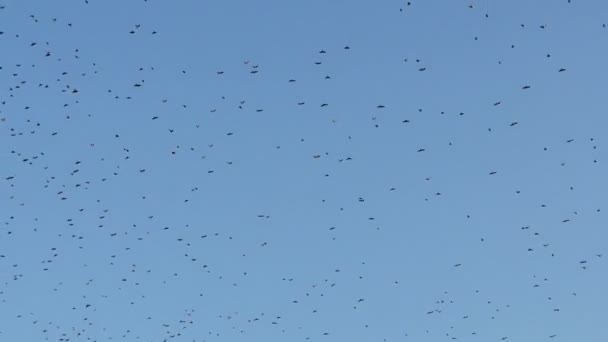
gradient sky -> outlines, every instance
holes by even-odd
[[[476,1],[418,0],[408,1],[150,0],[0,0],[0,275],[0,341],[421,341],[607,341],[608,267],[606,204],[608,199],[604,143],[608,126],[605,101],[608,75],[608,2],[600,0]]]

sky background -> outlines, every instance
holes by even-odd
[[[87,0],[0,0],[0,297],[0,341],[452,341],[607,341],[608,265],[606,206],[608,191],[605,143],[608,126],[605,101],[608,75],[608,2],[600,0],[478,1],[401,1]]]

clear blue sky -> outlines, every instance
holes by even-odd
[[[607,341],[608,265],[606,134],[606,96],[608,73],[608,2],[601,0],[477,1],[427,0],[397,1],[91,0],[0,0],[0,299],[0,341],[279,341]]]

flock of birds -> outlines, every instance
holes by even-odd
[[[242,56],[233,37],[258,35],[256,28],[233,29],[244,18],[221,12],[216,19],[231,22],[209,36],[202,23],[216,16],[213,12],[200,21],[186,14],[204,5],[186,2],[174,5],[184,12],[166,13],[159,1],[62,1],[50,8],[40,3],[0,4],[0,222],[0,341],[554,341],[601,341],[608,333],[601,324],[608,298],[605,212],[606,189],[602,144],[608,121],[602,118],[602,97],[584,82],[601,82],[602,69],[577,77],[608,53],[585,34],[606,38],[605,24],[589,20],[589,27],[576,27],[571,21],[523,22],[500,11],[515,4],[450,2],[377,4],[383,17],[365,28],[374,38],[340,40],[322,29],[314,33],[315,20],[307,17],[303,37],[330,36],[323,44],[288,45],[280,27],[270,28],[275,36]],[[429,23],[409,41],[393,42],[382,21],[418,25],[417,17]],[[476,28],[439,35],[422,32],[443,20],[432,7],[449,6],[443,15]],[[598,59],[568,63],[573,41],[600,47]],[[564,0],[548,5],[566,12],[583,5]],[[553,28],[578,32],[577,37],[548,36]],[[491,38],[492,29],[508,31],[512,41]]]

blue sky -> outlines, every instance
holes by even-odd
[[[605,133],[608,122],[605,115],[608,4],[602,1],[411,1],[276,1],[63,0],[54,2],[2,0],[0,14],[0,281],[0,341],[365,341],[605,341],[608,337],[605,321],[607,266]]]

